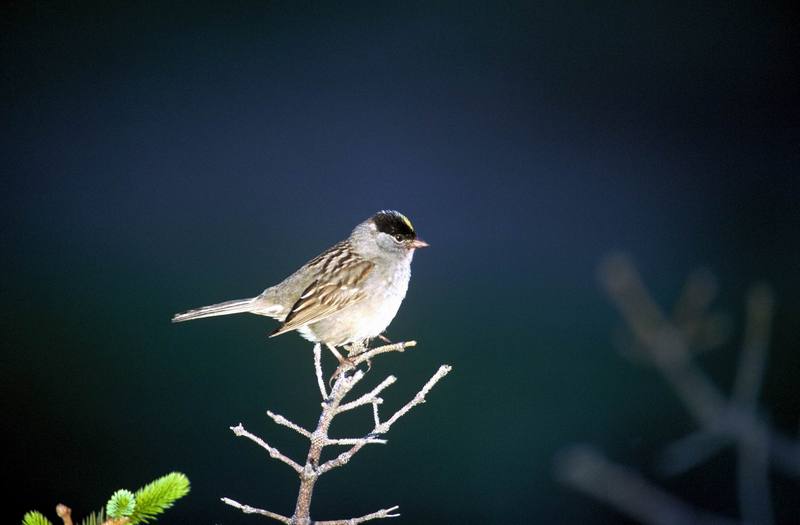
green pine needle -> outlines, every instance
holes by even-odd
[[[106,521],[105,517],[105,513],[103,509],[99,510],[101,511],[94,512],[88,515],[81,520],[80,525],[102,525]]]
[[[22,525],[53,525],[44,515],[37,511],[30,511],[23,516]]]
[[[134,512],[136,501],[133,493],[124,489],[120,489],[115,492],[108,501],[106,508],[107,515],[111,518],[119,518],[129,516]]]
[[[171,506],[178,499],[186,495],[189,491],[190,487],[188,478],[183,473],[173,472],[162,477],[139,489],[135,495],[135,508],[130,517],[130,525],[147,522]]]

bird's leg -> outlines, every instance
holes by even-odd
[[[327,347],[331,352],[337,360],[340,366],[343,365],[346,360],[338,351],[334,346],[330,345],[326,345]]]
[[[350,355],[350,351],[348,348],[348,357],[343,357],[333,345],[326,345],[338,361],[338,365],[336,370],[329,380],[329,387],[332,387],[332,385],[338,376],[355,367],[355,365]]]
[[[383,334],[379,334],[377,337],[387,344],[391,344],[391,340]]]

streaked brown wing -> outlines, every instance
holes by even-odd
[[[283,325],[269,336],[273,337],[294,330],[308,324],[319,321],[363,299],[364,295],[362,286],[367,275],[372,271],[374,264],[370,262],[350,257],[341,268],[341,271],[321,274],[312,284],[307,287],[293,306]]]

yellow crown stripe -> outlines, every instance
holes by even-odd
[[[406,225],[407,225],[412,232],[415,231],[413,226],[411,222],[405,215],[398,213],[398,214]]]

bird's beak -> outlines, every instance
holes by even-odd
[[[411,249],[415,249],[428,247],[429,245],[428,243],[421,239],[417,238],[412,241],[409,245]]]

